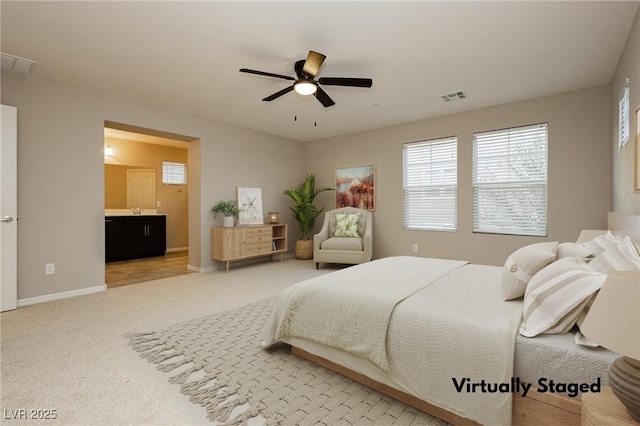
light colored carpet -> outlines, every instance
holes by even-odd
[[[29,306],[0,314],[0,393],[0,411],[42,409],[56,410],[57,419],[38,422],[43,424],[86,425],[108,424],[115,425],[171,424],[180,425],[210,424],[203,409],[180,394],[155,367],[133,351],[122,336],[128,331],[161,329],[180,322],[236,308],[275,296],[290,284],[332,271],[324,267],[317,272],[313,262],[290,259],[281,262],[269,262],[232,268],[230,272],[217,272],[187,275],[121,287],[86,296]],[[2,424],[31,424],[37,422],[0,418]]]
[[[271,425],[392,425],[444,425],[428,415],[294,355],[283,345],[267,351],[260,349],[264,326],[269,319],[277,298],[274,297],[245,307],[177,324],[161,331],[132,334],[128,336],[134,349],[168,375],[170,381],[195,403],[206,409],[209,419],[224,424],[242,425],[253,422]]]

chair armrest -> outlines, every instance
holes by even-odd
[[[324,219],[323,225],[321,229],[318,233],[314,235],[313,239],[314,243],[314,253],[316,253],[320,248],[321,243],[329,238],[329,214],[325,214]]]
[[[363,237],[363,247],[365,259],[370,260],[372,259],[372,254],[373,228],[372,224],[373,218],[372,220],[373,215],[369,212],[365,227],[365,231]]]

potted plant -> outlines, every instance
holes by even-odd
[[[214,218],[219,213],[224,215],[223,223],[223,227],[234,227],[235,218],[239,215],[240,211],[233,200],[221,200],[214,205],[209,211],[214,214]]]
[[[333,188],[323,187],[317,188],[315,184],[315,174],[309,174],[296,188],[285,190],[283,194],[290,197],[295,203],[294,207],[290,207],[290,211],[299,225],[302,236],[296,243],[295,250],[295,257],[299,259],[313,259],[313,240],[308,238],[308,235],[314,227],[317,218],[325,208],[318,209],[313,203],[316,196],[322,192],[333,190]]]

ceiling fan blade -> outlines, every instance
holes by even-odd
[[[323,77],[318,80],[318,83],[325,85],[343,86],[362,87],[368,88],[372,87],[372,79],[366,78],[350,78],[328,77]]]
[[[313,78],[315,77],[323,63],[326,58],[326,56],[320,53],[313,51],[309,51],[308,55],[303,67],[303,72]]]
[[[292,85],[263,99],[261,100],[266,101],[272,101],[278,98],[279,97],[284,95],[290,92],[294,89],[293,85]]]
[[[295,81],[295,78],[288,76],[277,74],[260,71],[244,68],[243,68],[238,71],[245,73],[253,74],[271,77],[283,79],[288,80]]]
[[[329,107],[333,105],[335,105],[335,103],[324,90],[319,87],[318,86],[315,96],[320,103],[325,107]]]

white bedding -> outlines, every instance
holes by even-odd
[[[504,302],[501,297],[501,268],[476,265],[469,265],[456,269],[397,304],[389,320],[387,342],[388,372],[361,356],[342,351],[336,351],[308,339],[297,337],[284,337],[276,340],[275,335],[288,297],[292,290],[285,291],[279,301],[264,344],[273,344],[279,340],[299,347],[322,357],[325,347],[329,353],[339,353],[338,358],[328,357],[333,361],[459,415],[484,424],[509,424],[511,420],[511,393],[457,392],[452,379],[468,378],[474,383],[483,380],[493,383],[509,382],[513,374],[513,358],[516,336],[522,313],[522,301]],[[405,279],[401,276],[409,271],[413,277],[420,277],[420,271],[433,267],[433,259],[411,258],[411,266],[394,264],[394,268],[385,275],[394,277],[391,281],[383,279],[383,283],[393,287]],[[360,283],[366,294],[367,284],[377,275],[363,275],[360,269],[360,280],[348,281],[350,286]],[[358,267],[352,267],[321,277],[326,282],[335,282],[342,273]],[[402,257],[393,261],[402,263]]]
[[[327,275],[295,285],[280,297],[286,298],[286,304],[274,335],[270,333],[271,343],[293,336],[304,338],[361,356],[371,361],[384,370],[388,369],[387,351],[386,347],[388,326],[391,315],[396,305],[403,300],[467,263],[463,261],[428,259],[413,257],[389,257],[371,263],[359,265],[340,271],[338,280],[335,274]]]

